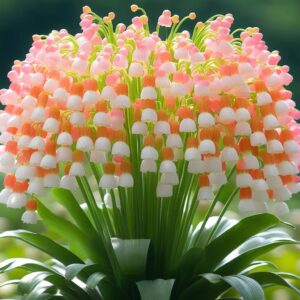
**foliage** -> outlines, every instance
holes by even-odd
[[[223,294],[231,288],[235,289],[245,299],[264,299],[262,288],[277,285],[287,286],[300,295],[300,291],[291,282],[300,279],[294,275],[279,272],[267,261],[255,261],[258,257],[281,245],[297,243],[285,231],[278,228],[286,225],[273,215],[263,214],[248,217],[238,222],[224,218],[217,223],[217,217],[210,217],[206,224],[202,223],[190,229],[190,233],[183,247],[178,247],[168,264],[162,264],[168,254],[163,251],[170,239],[163,240],[160,252],[154,252],[155,246],[152,240],[149,247],[142,240],[143,248],[136,238],[124,247],[125,240],[118,239],[121,250],[116,251],[108,235],[101,239],[96,227],[84,209],[76,205],[67,205],[76,202],[72,194],[68,191],[56,188],[53,193],[60,204],[67,208],[68,214],[67,219],[53,214],[40,201],[39,212],[42,216],[47,215],[48,225],[60,235],[62,244],[55,242],[43,235],[22,230],[10,231],[1,234],[1,238],[13,237],[32,245],[49,255],[52,259],[43,263],[35,260],[19,258],[5,260],[0,266],[2,273],[19,267],[31,272],[19,280],[13,280],[4,284],[18,284],[18,294],[28,299],[92,299],[150,299],[147,295],[149,288],[161,291],[161,295],[157,295],[156,299],[165,299],[164,292],[171,293],[171,299],[201,299],[201,295],[206,295],[206,299],[214,299]],[[140,267],[133,270],[127,262],[129,258],[133,259],[132,252]],[[100,218],[105,218],[105,214],[114,212],[99,207],[98,212]],[[259,270],[263,265],[264,271]],[[170,230],[169,236],[173,236]]]

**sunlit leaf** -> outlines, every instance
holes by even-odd
[[[9,237],[18,239],[24,242],[37,248],[66,265],[74,263],[82,263],[82,260],[78,257],[72,252],[43,235],[23,230],[15,230],[13,231],[7,231],[0,234],[0,238],[4,238]]]
[[[55,199],[66,208],[78,226],[83,232],[87,232],[94,236],[97,235],[97,234],[93,226],[84,211],[80,206],[79,204],[72,193],[68,190],[61,188],[53,188],[51,191]]]
[[[140,275],[145,273],[146,268],[148,251],[150,243],[150,239],[131,239],[125,240],[117,238],[112,238],[112,242],[113,248],[116,254],[117,259],[120,265],[122,272],[127,275]]]
[[[170,299],[170,297],[173,285],[175,280],[173,279],[165,280],[161,279],[157,279],[155,280],[148,280],[137,282],[137,285],[140,293],[141,299],[142,300],[166,300]]]
[[[246,275],[254,279],[258,282],[263,286],[267,287],[272,286],[283,286],[291,289],[299,295],[300,295],[300,290],[294,285],[286,279],[286,277],[291,280],[297,280],[299,284],[300,280],[300,278],[299,277],[292,274],[285,273],[265,272],[256,272]]]

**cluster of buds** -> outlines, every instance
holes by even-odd
[[[89,7],[84,7],[80,25],[83,31],[73,36],[65,30],[55,31],[46,36],[33,35],[33,44],[24,61],[16,61],[8,75],[11,82],[9,88],[0,91],[0,101],[6,107],[0,113],[0,142],[2,146],[0,158],[0,170],[5,173],[4,188],[0,194],[0,201],[13,208],[27,207],[22,218],[24,222],[32,223],[36,221],[35,211],[37,206],[34,197],[45,193],[46,188],[61,187],[72,190],[77,188],[76,176],[87,176],[90,165],[96,166],[100,174],[99,187],[107,192],[119,188],[135,188],[136,178],[148,173],[156,173],[156,198],[172,197],[174,186],[180,184],[180,179],[186,171],[198,177],[197,200],[210,200],[228,180],[228,169],[236,168],[236,184],[240,191],[240,209],[246,211],[264,210],[270,200],[277,201],[276,211],[281,212],[287,210],[285,203],[293,193],[300,192],[300,184],[298,179],[300,128],[295,120],[300,117],[291,93],[285,88],[292,80],[288,66],[279,66],[280,57],[277,51],[269,51],[258,28],[247,28],[237,37],[229,31],[233,21],[232,15],[218,16],[204,23],[198,21],[192,35],[186,31],[178,31],[183,21],[196,18],[195,12],[182,19],[166,10],[160,15],[155,33],[149,31],[148,18],[144,10],[136,5],[131,5],[132,12],[142,12],[141,16],[133,17],[131,25],[118,24],[114,29],[111,21],[116,17],[113,12],[102,18],[93,13]],[[169,28],[169,34],[165,40],[161,39],[159,33],[160,26]]]

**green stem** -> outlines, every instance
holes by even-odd
[[[111,242],[109,233],[106,226],[102,219],[101,212],[98,208],[92,192],[86,177],[76,177],[77,182],[79,187],[86,199],[87,204],[90,212],[95,223],[97,231],[98,232],[109,260],[112,267],[112,270],[116,279],[116,282],[122,290],[122,277],[120,268],[113,250]]]
[[[113,219],[115,222],[115,226],[117,229],[117,237],[126,238],[124,230],[125,224],[125,220],[122,218],[120,210],[117,205],[117,203],[115,193],[113,189],[110,194],[111,194],[113,209],[113,213],[114,215]]]
[[[202,225],[198,233],[196,239],[195,237],[194,245],[197,245],[201,237],[201,235],[207,223],[207,222],[211,216],[214,209],[218,201],[218,199],[222,192],[226,184],[219,188],[219,189],[212,202],[212,203],[209,208],[202,223]],[[230,171],[228,175],[228,179],[227,180],[229,181],[235,170],[235,165]]]
[[[177,25],[173,26],[172,27],[170,34],[168,38],[169,41],[172,40],[173,36],[175,35],[182,24],[188,19],[190,19],[189,16],[187,16],[183,18]]]
[[[174,261],[179,257],[180,257],[186,247],[186,242],[188,238],[188,233],[193,222],[197,208],[198,205],[197,200],[197,194],[196,189],[197,183],[197,179],[195,175],[193,175],[189,189],[189,190],[186,197],[187,201],[191,198],[190,203],[188,207],[182,208],[182,217],[180,225],[178,232],[176,232],[175,245],[172,250],[173,251],[171,257],[172,264],[174,264]],[[194,194],[191,193],[195,190]]]
[[[110,236],[114,236],[116,235],[116,231],[114,227],[110,216],[108,210],[104,201],[104,195],[102,189],[98,189],[102,203],[102,207],[101,210],[103,213],[106,223],[107,224]],[[91,169],[97,183],[99,182],[101,176],[99,171],[97,168],[96,164],[89,162],[89,160],[87,157],[86,160],[88,163]]]
[[[239,188],[235,188],[231,194],[223,207],[223,208],[218,218],[216,223],[214,225],[213,229],[212,229],[206,242],[206,245],[209,244],[215,233],[218,228],[219,225],[223,217],[229,206],[233,200],[239,190]]]

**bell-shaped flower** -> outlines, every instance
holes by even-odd
[[[140,168],[141,173],[151,172],[152,173],[156,173],[157,171],[157,164],[155,160],[151,159],[145,159],[143,160],[142,160]]]
[[[198,190],[197,199],[198,201],[205,200],[212,200],[214,197],[213,190],[212,192],[212,187],[210,186],[209,179],[207,175],[201,175],[199,176],[198,185]]]
[[[252,192],[251,188],[247,187],[245,188],[240,188],[239,194],[240,202],[239,200],[239,205],[238,207],[241,212],[251,212],[255,211],[255,207],[252,196]]]
[[[161,198],[163,198],[172,197],[173,193],[173,189],[172,185],[165,184],[161,183],[159,183],[157,184],[156,193],[156,197]]]
[[[99,100],[100,98],[100,94],[98,91],[98,85],[96,80],[92,79],[86,79],[83,84],[84,86],[84,92],[82,100],[83,105],[87,107],[94,107]]]
[[[69,175],[65,175],[61,177],[60,183],[60,187],[63,188],[67,189],[71,191],[74,191],[76,188],[76,178],[73,176]]]
[[[112,163],[108,162],[104,164],[104,173],[101,178],[99,183],[99,187],[103,189],[112,189],[117,187],[118,183],[116,178],[114,175],[115,169],[115,165]]]

